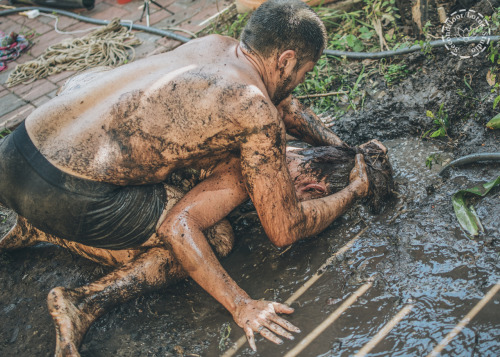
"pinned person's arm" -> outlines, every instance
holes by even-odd
[[[298,139],[315,146],[329,146],[327,145],[341,146],[346,145],[343,141],[328,128],[323,123],[311,109],[302,105],[299,100],[291,96],[290,96],[279,104],[278,109],[281,113],[288,133]]]
[[[325,229],[337,218],[346,211],[355,199],[364,197],[368,194],[369,186],[365,163],[362,155],[356,155],[356,164],[350,175],[350,184],[340,191],[325,197],[299,202],[286,165],[285,156],[285,145],[283,127],[278,123],[273,125],[264,125],[261,130],[256,130],[241,147],[241,157],[242,173],[245,180],[247,190],[252,200],[264,229],[270,240],[278,247],[283,247],[291,244],[300,239],[316,235]]]

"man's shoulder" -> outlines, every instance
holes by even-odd
[[[202,54],[205,58],[211,54],[216,53],[220,51],[225,51],[230,48],[235,46],[240,42],[233,38],[216,34],[213,34],[194,39],[179,47],[174,52],[190,51],[194,51],[195,53]]]
[[[244,120],[245,126],[250,126],[255,127],[264,126],[276,122],[278,115],[278,111],[267,95],[260,89],[254,85],[246,83],[237,83],[235,84],[228,84],[225,97],[226,108],[232,107],[237,113],[236,114]]]

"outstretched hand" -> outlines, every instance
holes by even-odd
[[[295,339],[290,332],[300,333],[300,329],[276,314],[283,313],[289,314],[293,313],[294,309],[286,305],[280,303],[260,300],[250,300],[239,309],[233,317],[237,324],[244,329],[247,339],[252,350],[256,351],[256,346],[254,336],[254,332],[259,333],[264,337],[277,344],[282,344],[283,340],[277,336],[281,336],[291,340]]]
[[[350,171],[350,185],[353,185],[356,191],[357,196],[360,198],[367,196],[369,192],[369,182],[366,169],[366,164],[364,158],[362,154],[357,154],[355,158],[355,164],[354,168]]]

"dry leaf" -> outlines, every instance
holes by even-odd
[[[486,80],[489,85],[491,86],[495,85],[496,81],[496,75],[491,72],[491,68],[486,75]]]

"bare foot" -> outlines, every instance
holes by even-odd
[[[38,230],[33,227],[27,222],[25,218],[18,216],[17,221],[10,231],[5,234],[0,240],[0,250],[9,250],[23,248],[31,246],[37,243],[38,237],[37,232]]]
[[[91,314],[85,313],[78,306],[78,299],[75,292],[61,287],[56,287],[50,291],[47,299],[49,311],[53,319],[56,330],[56,348],[55,357],[66,356],[70,356],[75,357],[80,356],[78,349],[88,329],[95,319]]]

